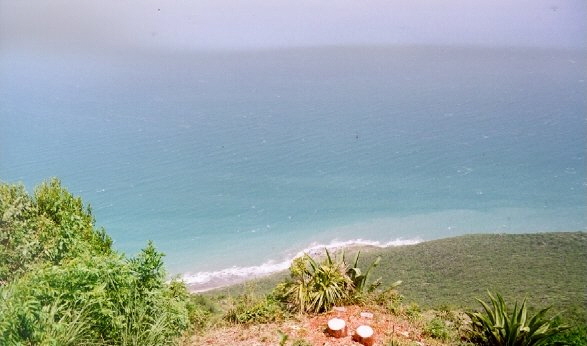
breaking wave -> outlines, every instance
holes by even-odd
[[[331,251],[336,251],[344,248],[363,247],[365,246],[383,248],[396,246],[413,245],[422,241],[418,239],[405,240],[399,239],[387,242],[383,242],[359,239],[344,241],[334,241],[329,244],[312,243],[306,248],[292,256],[286,257],[287,259],[280,261],[271,260],[257,266],[242,267],[236,266],[215,271],[205,271],[194,273],[184,273],[180,280],[186,283],[192,292],[202,292],[213,289],[218,288],[252,279],[261,277],[285,270],[289,267],[293,259],[297,258],[306,254],[313,256],[322,255],[325,248]]]

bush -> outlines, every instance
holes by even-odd
[[[445,341],[450,337],[450,331],[445,321],[437,317],[435,317],[425,325],[423,332],[433,338]]]
[[[268,323],[283,320],[285,316],[285,313],[280,303],[271,296],[267,296],[257,299],[248,294],[246,294],[236,298],[233,308],[229,309],[225,316],[226,320],[232,323],[241,324]]]
[[[181,283],[166,284],[161,253],[150,243],[137,257],[128,259],[111,249],[111,241],[104,231],[94,228],[94,221],[89,208],[85,208],[80,198],[73,196],[55,178],[37,188],[33,197],[29,196],[22,186],[0,185],[0,336],[0,340],[7,344],[62,345],[96,344],[137,345],[170,345],[188,328],[189,318],[187,292]]]
[[[411,321],[415,321],[420,318],[421,314],[421,309],[418,303],[413,302],[406,306],[403,310],[403,312],[406,317]]]
[[[405,297],[399,293],[394,287],[390,288],[385,290],[377,294],[374,299],[375,303],[385,308],[388,312],[397,316],[403,314],[404,310],[402,303]]]
[[[369,283],[368,278],[371,270],[378,265],[380,258],[376,259],[364,274],[358,266],[360,251],[356,257],[353,265],[347,265],[344,254],[341,259],[333,259],[329,252],[325,249],[325,258],[319,262],[306,254],[301,257],[295,259],[290,267],[290,279],[279,284],[275,291],[276,296],[286,303],[289,310],[299,312],[312,312],[317,313],[327,311],[336,305],[359,301],[363,298],[364,294],[372,291],[379,286],[380,280]]]

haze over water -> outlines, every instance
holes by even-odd
[[[255,274],[280,268],[296,253],[313,245],[362,240],[383,244],[399,240],[425,240],[469,233],[585,230],[587,226],[585,146],[587,54],[583,46],[520,47],[419,43],[415,44],[353,45],[224,50],[214,49],[142,49],[58,51],[15,45],[0,51],[0,179],[9,182],[23,181],[29,189],[48,177],[57,176],[74,193],[92,205],[97,221],[113,236],[117,248],[133,254],[151,238],[165,254],[170,273],[194,273],[192,280],[203,283],[225,268],[238,267],[229,273]]]

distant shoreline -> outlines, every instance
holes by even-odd
[[[236,266],[215,271],[191,273],[186,273],[182,275],[180,279],[185,282],[191,293],[201,293],[224,288],[234,285],[243,283],[252,279],[259,279],[282,272],[288,269],[292,261],[296,258],[307,254],[313,257],[324,255],[324,249],[333,252],[337,252],[342,250],[353,249],[385,248],[419,244],[424,240],[418,239],[412,239],[408,240],[398,239],[384,243],[376,241],[372,241],[360,239],[345,241],[334,241],[329,244],[313,244],[306,248],[300,251],[294,257],[281,261],[268,261],[258,266],[242,267]]]
[[[571,238],[576,238],[583,242],[586,234],[584,230],[566,232],[498,233],[490,233],[468,234],[431,240],[416,240],[382,244],[370,244],[365,241],[361,243],[353,242],[340,242],[329,246],[319,245],[313,246],[300,252],[297,256],[307,253],[312,256],[323,255],[324,247],[334,252],[341,250],[363,250],[363,259],[371,260],[376,256],[382,256],[384,260],[381,264],[382,275],[384,282],[388,280],[395,281],[398,277],[389,274],[386,268],[392,266],[394,270],[412,277],[411,269],[403,268],[400,262],[404,261],[406,257],[412,257],[413,262],[425,261],[425,257],[433,257],[432,262],[447,258],[452,258],[456,261],[449,266],[465,266],[468,258],[478,256],[488,256],[483,254],[492,248],[496,251],[505,251],[503,247],[520,247],[527,243],[526,247],[541,246],[549,246],[549,242],[560,238],[564,242]],[[253,282],[253,285],[268,288],[286,276],[291,260],[278,263],[267,263],[261,266],[244,268],[235,267],[216,272],[198,273],[195,277],[208,275],[208,280],[197,283],[185,282],[191,293],[206,293],[230,291],[234,290],[239,291],[249,283]],[[533,250],[529,256],[538,256],[539,251]],[[416,265],[428,268],[424,262]],[[264,267],[267,271],[254,272]],[[405,245],[417,245],[417,248]],[[428,249],[433,249],[432,255]],[[402,259],[389,260],[398,257]],[[452,276],[445,278],[452,280]],[[587,253],[581,255],[587,257]]]

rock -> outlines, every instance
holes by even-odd
[[[371,319],[374,317],[373,313],[367,312],[361,312],[360,315],[361,317]]]

